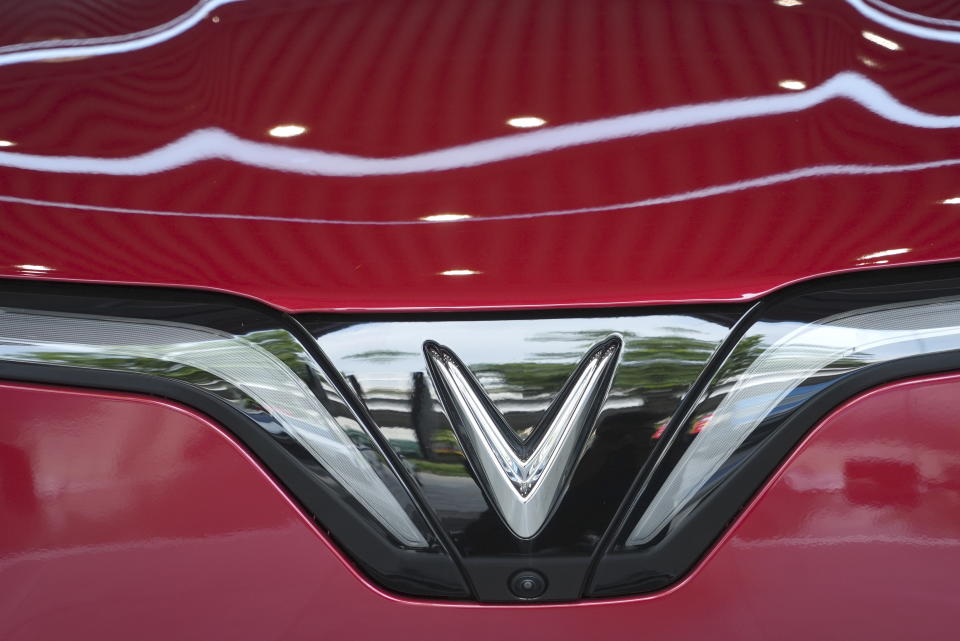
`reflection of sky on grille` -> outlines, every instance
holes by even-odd
[[[727,333],[725,328],[709,321],[676,315],[660,315],[641,317],[579,318],[574,321],[568,318],[515,320],[475,320],[465,323],[461,320],[452,321],[371,323],[352,326],[320,337],[321,346],[338,367],[351,374],[367,374],[384,376],[388,372],[408,372],[424,369],[422,343],[429,339],[451,348],[468,365],[495,363],[544,361],[575,364],[595,341],[581,334],[585,332],[632,333],[641,336],[669,336],[678,334],[713,341],[721,341]],[[389,358],[364,358],[355,356],[375,352],[392,353]],[[545,359],[543,353],[560,352],[564,357]],[[570,328],[575,328],[580,335],[573,334]]]

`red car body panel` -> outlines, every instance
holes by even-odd
[[[289,310],[349,310],[564,307],[751,299],[791,282],[840,271],[960,259],[957,177],[960,70],[948,27],[933,25],[934,37],[901,16],[891,25],[875,21],[857,2],[555,2],[478,3],[425,0],[364,2],[205,2],[191,28],[103,55],[69,52],[51,62],[16,61],[9,46],[131,33],[189,14],[192,4],[181,1],[105,8],[93,2],[14,3],[0,27],[0,137],[14,145],[0,148],[0,207],[6,223],[0,245],[0,276],[191,287],[235,292]],[[540,130],[512,129],[507,119],[533,115],[548,121]],[[268,130],[288,123],[304,127],[303,135],[276,139]],[[957,18],[943,2],[927,11],[936,19]],[[473,217],[444,223],[422,219],[445,212]]]
[[[863,0],[632,2],[409,0],[386,2],[53,0],[42,4],[6,2],[0,27],[0,278],[181,287],[235,293],[290,312],[576,308],[753,300],[788,284],[830,274],[960,260],[960,114],[960,9],[937,2],[880,20]],[[847,402],[811,432],[689,576],[666,591],[641,597],[547,605],[484,605],[399,598],[371,584],[245,449],[207,416],[158,398],[0,382],[0,638],[281,639],[565,638],[750,639],[950,638],[960,559],[960,373],[889,384]],[[509,119],[539,117],[544,126],[514,128]],[[60,48],[52,60],[31,59],[29,52]]]
[[[0,384],[0,401],[7,410],[0,432],[3,527],[0,537],[0,636],[9,641],[83,635],[90,638],[374,639],[455,638],[485,640],[508,633],[511,638],[533,638],[561,631],[566,638],[758,639],[863,638],[878,640],[946,638],[943,611],[957,605],[955,569],[960,559],[960,521],[954,517],[960,494],[960,431],[956,430],[960,377],[954,373],[891,384],[859,396],[832,413],[809,436],[688,579],[668,590],[648,597],[561,605],[497,606],[429,602],[395,598],[368,584],[244,451],[205,417],[163,401],[128,395],[13,384]]]

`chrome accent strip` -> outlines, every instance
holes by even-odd
[[[418,548],[429,546],[425,537],[382,480],[350,434],[365,432],[361,422],[355,418],[344,425],[331,414],[291,365],[304,367],[321,379],[320,367],[294,336],[285,330],[265,330],[240,336],[196,325],[98,316],[45,313],[0,308],[0,360],[59,365],[106,370],[137,372],[189,382],[216,393],[253,414],[262,409],[283,431],[303,447],[403,545]],[[289,363],[270,350],[270,345],[283,343],[275,347]]]
[[[531,538],[543,528],[564,490],[609,390],[623,346],[623,340],[615,334],[592,347],[565,384],[543,418],[525,442],[519,439],[490,400],[475,377],[449,348],[428,340],[423,347],[429,372],[449,419],[474,471],[506,525],[520,538]]]
[[[960,349],[960,299],[942,298],[922,303],[901,303],[855,310],[829,316],[811,323],[783,322],[758,324],[739,341],[740,353],[736,347],[688,416],[688,421],[700,419],[701,428],[670,473],[626,540],[628,546],[642,545],[649,542],[707,486],[764,420],[802,401],[807,393],[797,388],[815,376],[839,376],[869,365],[919,355]],[[735,364],[753,351],[755,344],[758,354],[739,367]],[[711,413],[703,410],[719,397],[721,401]]]

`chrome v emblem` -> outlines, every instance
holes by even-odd
[[[610,387],[622,349],[622,338],[612,335],[592,347],[578,365],[527,440],[521,441],[483,390],[479,382],[451,350],[432,341],[427,341],[423,347],[430,375],[444,408],[472,468],[491,501],[509,528],[520,538],[531,538],[540,531],[552,513],[570,478]]]

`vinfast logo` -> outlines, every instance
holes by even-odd
[[[438,392],[441,402],[473,470],[489,499],[507,526],[519,537],[525,539],[535,536],[547,522],[564,491],[608,393],[622,351],[623,341],[618,335],[613,335],[591,347],[568,379],[535,428],[524,439],[517,435],[491,401],[476,378],[451,350],[432,341],[427,341],[423,347],[430,375]]]

